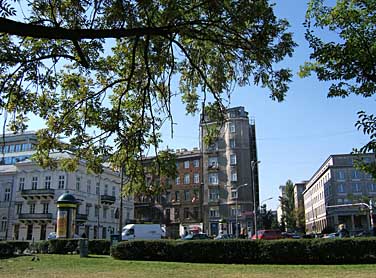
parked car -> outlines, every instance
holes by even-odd
[[[257,232],[257,237],[256,239],[256,234],[252,236],[253,237],[250,239],[256,240],[254,239],[272,240],[277,239],[281,239],[283,238],[281,232],[282,231],[276,230],[260,230],[258,231]]]
[[[48,235],[47,239],[49,240],[54,239],[56,239],[56,232],[50,232]]]
[[[231,235],[227,234],[221,234],[217,236],[213,239],[218,240],[232,239],[235,238]]]
[[[286,239],[300,239],[301,237],[301,236],[295,233],[292,233],[284,232],[280,234],[282,235],[282,237]]]
[[[210,237],[205,233],[198,233],[194,234],[189,234],[182,239],[184,240],[203,240],[210,239]]]
[[[331,233],[326,235],[325,235],[321,238],[327,239],[338,238],[339,237],[338,233]]]

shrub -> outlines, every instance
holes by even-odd
[[[122,242],[111,248],[111,254],[115,259],[173,261],[184,262],[217,263],[272,264],[342,264],[349,263],[353,264],[362,263],[376,263],[376,238],[352,238],[350,239],[320,239],[310,240],[306,239],[294,240],[275,240],[273,241],[253,240],[183,241],[164,240],[156,241],[130,241]]]
[[[49,244],[48,249],[48,253],[57,254],[66,254],[77,251],[78,249],[78,239],[53,239],[48,241]]]
[[[29,247],[29,242],[23,241],[2,241],[4,242],[0,242],[0,258],[6,258],[14,256],[16,252],[22,253],[23,251]]]
[[[88,246],[88,250],[90,254],[104,255],[108,255],[110,254],[110,250],[111,244],[109,240],[89,240]]]

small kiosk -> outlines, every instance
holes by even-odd
[[[56,238],[73,238],[75,231],[76,213],[78,201],[76,199],[73,195],[68,193],[64,193],[58,198],[57,203],[57,225]]]

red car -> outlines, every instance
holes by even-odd
[[[281,233],[281,231],[277,230],[258,230],[257,233],[257,239],[270,240],[278,239],[282,239],[283,237]],[[251,239],[255,240],[256,239],[256,235],[253,235]]]

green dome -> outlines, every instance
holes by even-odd
[[[67,193],[64,193],[58,198],[57,203],[58,204],[65,203],[76,204],[78,203],[77,199],[71,194]]]

